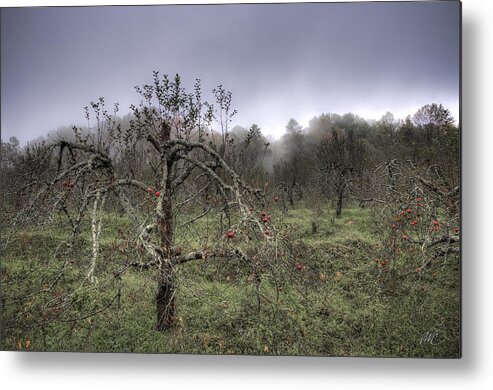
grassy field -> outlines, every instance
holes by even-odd
[[[129,223],[117,215],[106,215],[102,238],[102,256],[97,267],[98,286],[94,289],[83,283],[90,257],[90,237],[86,233],[70,247],[61,228],[23,231],[2,256],[2,349],[7,350],[168,353],[342,356],[425,357],[458,357],[460,353],[460,275],[458,257],[450,257],[435,264],[425,273],[404,275],[392,271],[384,283],[379,279],[373,260],[381,249],[382,237],[373,223],[375,216],[370,209],[346,209],[341,219],[335,219],[332,211],[290,210],[288,215],[276,214],[279,231],[288,232],[299,254],[297,261],[303,264],[303,270],[290,270],[281,286],[268,272],[261,276],[260,293],[238,264],[228,264],[222,260],[198,261],[185,264],[178,269],[179,286],[177,295],[178,317],[176,327],[164,333],[155,331],[155,270],[128,269],[120,279],[113,276],[122,266],[119,252],[113,249],[124,241],[117,229]],[[177,239],[187,248],[193,248],[201,238],[215,235],[208,228],[213,221],[203,220],[194,231],[177,231]],[[312,220],[318,223],[317,233],[312,233]]]

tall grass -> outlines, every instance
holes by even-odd
[[[22,232],[8,247],[2,258],[2,349],[8,350],[180,353],[209,354],[252,354],[342,356],[458,357],[460,353],[460,275],[456,256],[436,264],[432,272],[421,275],[395,276],[383,285],[375,275],[373,258],[380,248],[382,239],[373,222],[374,215],[370,209],[345,209],[342,218],[335,219],[330,212],[316,212],[304,208],[289,211],[287,215],[275,210],[272,215],[279,229],[290,236],[300,252],[297,260],[305,266],[281,285],[268,274],[262,276],[260,302],[255,287],[236,265],[214,260],[192,262],[179,267],[178,311],[177,326],[165,333],[155,332],[154,271],[130,269],[117,280],[114,273],[121,269],[121,256],[113,250],[124,242],[118,229],[129,225],[129,221],[116,214],[105,214],[101,258],[96,271],[98,288],[90,288],[82,282],[89,262],[90,236],[84,231],[74,245],[67,245],[64,228],[57,226],[44,230]],[[187,249],[194,249],[205,236],[218,236],[217,218],[212,216],[201,221],[194,229],[177,229],[177,241]],[[315,233],[312,228],[312,221],[318,225]]]

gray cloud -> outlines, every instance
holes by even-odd
[[[304,125],[312,116],[325,112],[352,112],[364,116],[377,117],[390,110],[400,116],[413,113],[418,107],[431,102],[445,103],[457,119],[459,95],[459,2],[426,2],[247,5],[170,6],[1,9],[2,139],[15,135],[23,141],[42,135],[60,126],[83,122],[83,106],[102,95],[107,102],[120,101],[122,113],[139,98],[132,89],[134,85],[150,81],[152,69],[171,74],[180,73],[190,86],[197,77],[203,79],[204,91],[220,83],[233,92],[234,103],[239,112],[234,122],[246,126],[255,122],[267,133],[280,135],[290,117],[295,117]]]

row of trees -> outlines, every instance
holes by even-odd
[[[216,118],[211,111],[207,113],[207,123],[198,121],[199,131],[185,130],[185,139],[208,143],[246,181],[257,188],[262,188],[269,183],[266,188],[271,195],[277,193],[286,207],[294,207],[296,202],[302,200],[307,189],[315,190],[335,205],[336,215],[341,216],[344,203],[352,200],[365,203],[377,198],[368,185],[369,176],[381,165],[399,161],[425,165],[428,169],[433,171],[441,186],[453,188],[459,184],[459,132],[449,111],[440,104],[426,105],[404,120],[395,120],[389,112],[378,121],[368,121],[353,114],[323,114],[311,120],[308,127],[303,129],[295,119],[291,119],[286,126],[286,133],[277,141],[263,135],[260,128],[254,124],[248,129],[238,126],[230,129],[229,124],[235,112],[231,108],[231,96],[221,87],[215,91],[220,102]],[[150,175],[149,168],[158,162],[149,160],[149,164],[141,164],[142,160],[149,159],[149,147],[135,139],[135,113],[122,118],[114,117],[104,119],[122,135],[126,134],[128,146],[118,150],[121,169],[133,175]],[[21,149],[16,138],[12,137],[9,142],[2,142],[2,173],[10,188],[15,180],[7,176],[12,173],[14,165],[19,166],[26,163],[45,140]],[[84,129],[65,129],[51,137],[75,141],[94,142],[90,126]],[[92,106],[96,114],[96,127],[101,133],[98,142],[109,142],[108,149],[115,149],[109,136],[108,124],[101,123],[104,107],[104,99]],[[213,126],[216,120],[220,123],[214,132]],[[152,112],[143,111],[144,116]],[[392,176],[391,168],[387,173]]]
[[[350,204],[373,208],[376,213],[372,221],[382,236],[382,247],[375,255],[375,270],[380,280],[388,282],[410,274],[424,272],[439,258],[446,262],[448,258],[460,254],[460,132],[448,110],[439,104],[429,104],[419,109],[412,117],[408,116],[404,121],[395,120],[389,112],[378,121],[367,121],[352,114],[341,116],[334,114],[325,114],[311,120],[308,129],[302,129],[294,119],[289,122],[280,143],[281,148],[280,159],[274,166],[274,176],[276,184],[291,207],[297,202],[309,206],[332,203],[337,217],[343,216],[343,206]]]
[[[459,157],[460,137],[459,132],[449,111],[441,105],[431,104],[419,109],[412,117],[408,116],[404,121],[395,119],[389,112],[378,121],[367,121],[352,114],[341,115],[333,114],[324,114],[311,120],[308,128],[304,129],[292,118],[286,126],[286,132],[277,146],[278,159],[274,163],[273,170],[275,183],[285,195],[289,204],[293,206],[296,200],[301,200],[306,189],[315,188],[328,200],[334,203],[337,217],[342,215],[343,203],[353,200],[363,205],[369,202],[383,201],[383,195],[375,188],[383,182],[376,176],[381,175],[382,166],[386,166],[388,179],[391,183],[396,180],[394,169],[395,164],[406,163],[415,166],[422,166],[427,175],[432,174],[431,180],[448,189],[455,188],[459,183]]]

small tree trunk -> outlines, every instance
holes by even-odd
[[[283,195],[281,198],[281,205],[282,211],[284,215],[287,215],[288,211],[288,208],[286,204],[285,198]]]
[[[288,192],[288,195],[289,203],[292,209],[294,206],[294,199],[293,190],[291,187]]]
[[[106,196],[103,196],[101,201],[101,194],[98,190],[94,203],[92,215],[91,220],[92,238],[93,242],[92,248],[93,254],[90,266],[88,273],[88,279],[91,285],[97,281],[94,275],[97,263],[97,259],[99,254],[100,246],[100,242],[102,219],[102,213],[105,202]]]
[[[158,331],[164,331],[170,328],[174,323],[176,307],[175,301],[176,281],[176,276],[171,264],[168,262],[163,262],[158,271],[158,285],[156,295],[157,325],[156,327]]]
[[[342,208],[343,196],[341,191],[338,195],[338,197],[336,207],[336,216],[337,218],[341,217],[342,213]]]
[[[345,182],[345,178],[343,174],[340,174],[339,179],[339,181],[337,191],[336,215],[337,218],[341,217],[342,213],[343,202],[344,194],[346,186]]]
[[[394,160],[391,160],[387,165],[388,174],[389,180],[390,185],[389,185],[392,197],[394,197],[395,191],[395,179],[393,171],[394,165]]]

